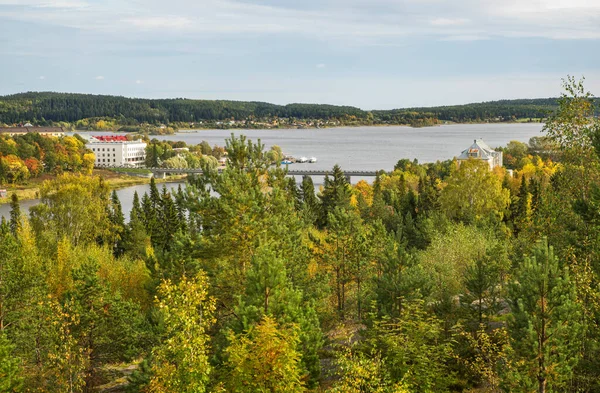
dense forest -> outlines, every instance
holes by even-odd
[[[539,120],[548,117],[557,107],[557,99],[506,100],[454,106],[365,111],[355,107],[311,104],[291,104],[283,106],[259,102],[220,101],[182,99],[143,99],[108,96],[42,92],[33,92],[0,97],[0,124],[8,125],[31,122],[35,125],[56,124],[79,129],[110,129],[137,130],[136,126],[144,124],[157,125],[173,125],[177,127],[230,127],[273,126],[286,127],[302,125],[333,125],[394,124],[407,124],[415,126],[433,125],[445,121],[459,122],[512,121],[519,119]]]
[[[260,119],[274,117],[294,117],[306,119],[318,119],[341,118],[352,116],[359,118],[366,118],[366,112],[354,107],[323,105],[293,104],[282,106],[259,102],[223,101],[180,99],[140,99],[111,96],[57,93],[26,93],[0,97],[0,122],[10,124],[30,121],[75,122],[89,118],[107,118],[116,119],[122,125],[133,125],[141,123],[197,122],[205,120],[244,120],[252,118]]]
[[[395,120],[395,115],[401,118],[408,113],[423,114],[427,114],[441,121],[464,122],[495,121],[511,121],[519,119],[544,119],[551,115],[557,107],[558,103],[557,99],[553,98],[547,98],[545,99],[528,99],[504,100],[453,106],[431,107],[402,109],[387,111],[373,111],[374,115],[383,120]]]
[[[42,185],[40,202],[26,216],[13,196],[10,218],[0,223],[0,390],[8,392],[392,392],[600,392],[600,121],[592,116],[593,106],[581,84],[569,79],[557,112],[545,124],[546,137],[524,144],[514,141],[503,149],[514,175],[476,160],[424,164],[401,158],[392,172],[382,172],[373,183],[348,184],[342,169],[336,166],[318,191],[309,176],[299,185],[279,166],[274,166],[260,143],[232,136],[225,147],[229,160],[222,173],[205,164],[203,174],[189,179],[187,188],[171,192],[152,183],[148,195],[135,195],[128,221],[114,192],[111,196],[102,178],[67,173]]]
[[[15,184],[25,182],[29,179],[44,174],[59,174],[65,172],[71,172],[91,174],[94,164],[94,154],[85,147],[85,140],[78,135],[58,138],[45,137],[37,133],[30,133],[22,135],[10,136],[0,134],[0,186],[7,183]]]

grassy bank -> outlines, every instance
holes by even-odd
[[[10,202],[10,196],[15,192],[20,200],[29,200],[39,198],[39,190],[44,181],[51,180],[57,176],[51,175],[45,175],[40,177],[29,180],[27,184],[12,185],[0,186],[0,188],[7,190],[8,194],[7,198],[0,198],[0,204],[6,203]],[[150,178],[137,177],[115,172],[116,171],[102,169],[93,171],[93,176],[100,176],[104,178],[110,189],[118,189],[141,184],[146,184],[150,182]],[[171,176],[166,179],[155,179],[157,183],[161,183],[185,178],[185,175],[181,176]]]

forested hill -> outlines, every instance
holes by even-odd
[[[37,93],[33,92],[0,97],[0,122],[11,123],[44,119],[50,121],[61,121],[74,122],[85,118],[108,117],[129,121],[154,123],[183,122],[193,122],[205,120],[243,120],[251,118],[290,117],[319,119],[340,118],[347,116],[366,117],[367,113],[355,107],[343,106],[303,104],[291,104],[283,106],[260,102],[252,102],[217,100],[167,99],[144,99],[97,95],[41,92]]]
[[[73,124],[84,119],[111,119],[118,125],[158,124],[230,121],[259,122],[276,118],[287,119],[289,123],[305,120],[335,121],[339,124],[400,124],[423,125],[435,124],[441,121],[466,122],[493,121],[512,121],[518,119],[538,119],[547,117],[557,106],[556,98],[507,100],[452,106],[366,111],[355,107],[314,104],[300,104],[278,105],[261,102],[253,102],[214,100],[170,99],[145,99],[98,95],[43,92],[30,92],[0,97],[0,122],[8,125],[27,122],[42,125],[49,123],[65,122]]]
[[[381,111],[381,117],[391,112],[401,112],[412,111],[420,113],[430,113],[440,120],[447,121],[461,122],[482,121],[488,120],[497,121],[508,121],[518,119],[536,118],[539,119],[545,118],[557,108],[558,104],[557,98],[540,98],[536,99],[526,99],[504,100],[493,101],[460,105],[432,107],[424,107],[394,110],[390,111]]]

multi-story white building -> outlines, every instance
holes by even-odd
[[[139,141],[130,141],[124,136],[92,136],[86,145],[95,155],[95,167],[142,167],[145,165],[146,151],[146,143]]]

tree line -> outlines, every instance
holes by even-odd
[[[27,133],[29,134],[10,136],[0,134],[0,185],[8,183],[15,184],[26,182],[29,178],[33,178],[45,174],[54,174],[68,172],[91,174],[94,164],[94,155],[85,145],[85,140],[78,135],[56,138],[43,136],[37,133]]]
[[[580,82],[569,79],[557,113],[545,124],[546,138],[525,146],[515,143],[504,148],[512,157],[513,176],[475,160],[424,164],[402,158],[391,173],[381,172],[373,183],[348,184],[341,167],[335,166],[318,191],[309,176],[299,186],[280,165],[273,167],[263,144],[232,136],[226,143],[229,162],[221,173],[208,165],[183,188],[160,190],[153,181],[148,194],[136,195],[127,221],[115,192],[111,196],[102,178],[65,174],[41,187],[41,201],[26,218],[14,197],[10,217],[0,225],[0,386],[6,391],[88,392],[97,391],[160,392],[541,392],[592,392],[600,390],[600,246],[600,122],[591,117],[592,103]]]
[[[466,122],[485,121],[509,121],[519,119],[545,119],[557,108],[557,98],[519,100],[505,100],[453,106],[366,111],[355,107],[311,104],[300,104],[278,105],[261,102],[251,102],[216,100],[170,99],[143,99],[98,95],[44,92],[31,92],[0,97],[0,122],[9,125],[28,122],[32,122],[37,125],[60,124],[82,128],[107,127],[128,129],[143,124],[178,124],[209,122],[214,127],[213,122],[229,120],[248,121],[278,118],[287,119],[293,124],[295,119],[306,120],[335,120],[343,124],[407,124],[417,126],[433,125],[441,121]]]

